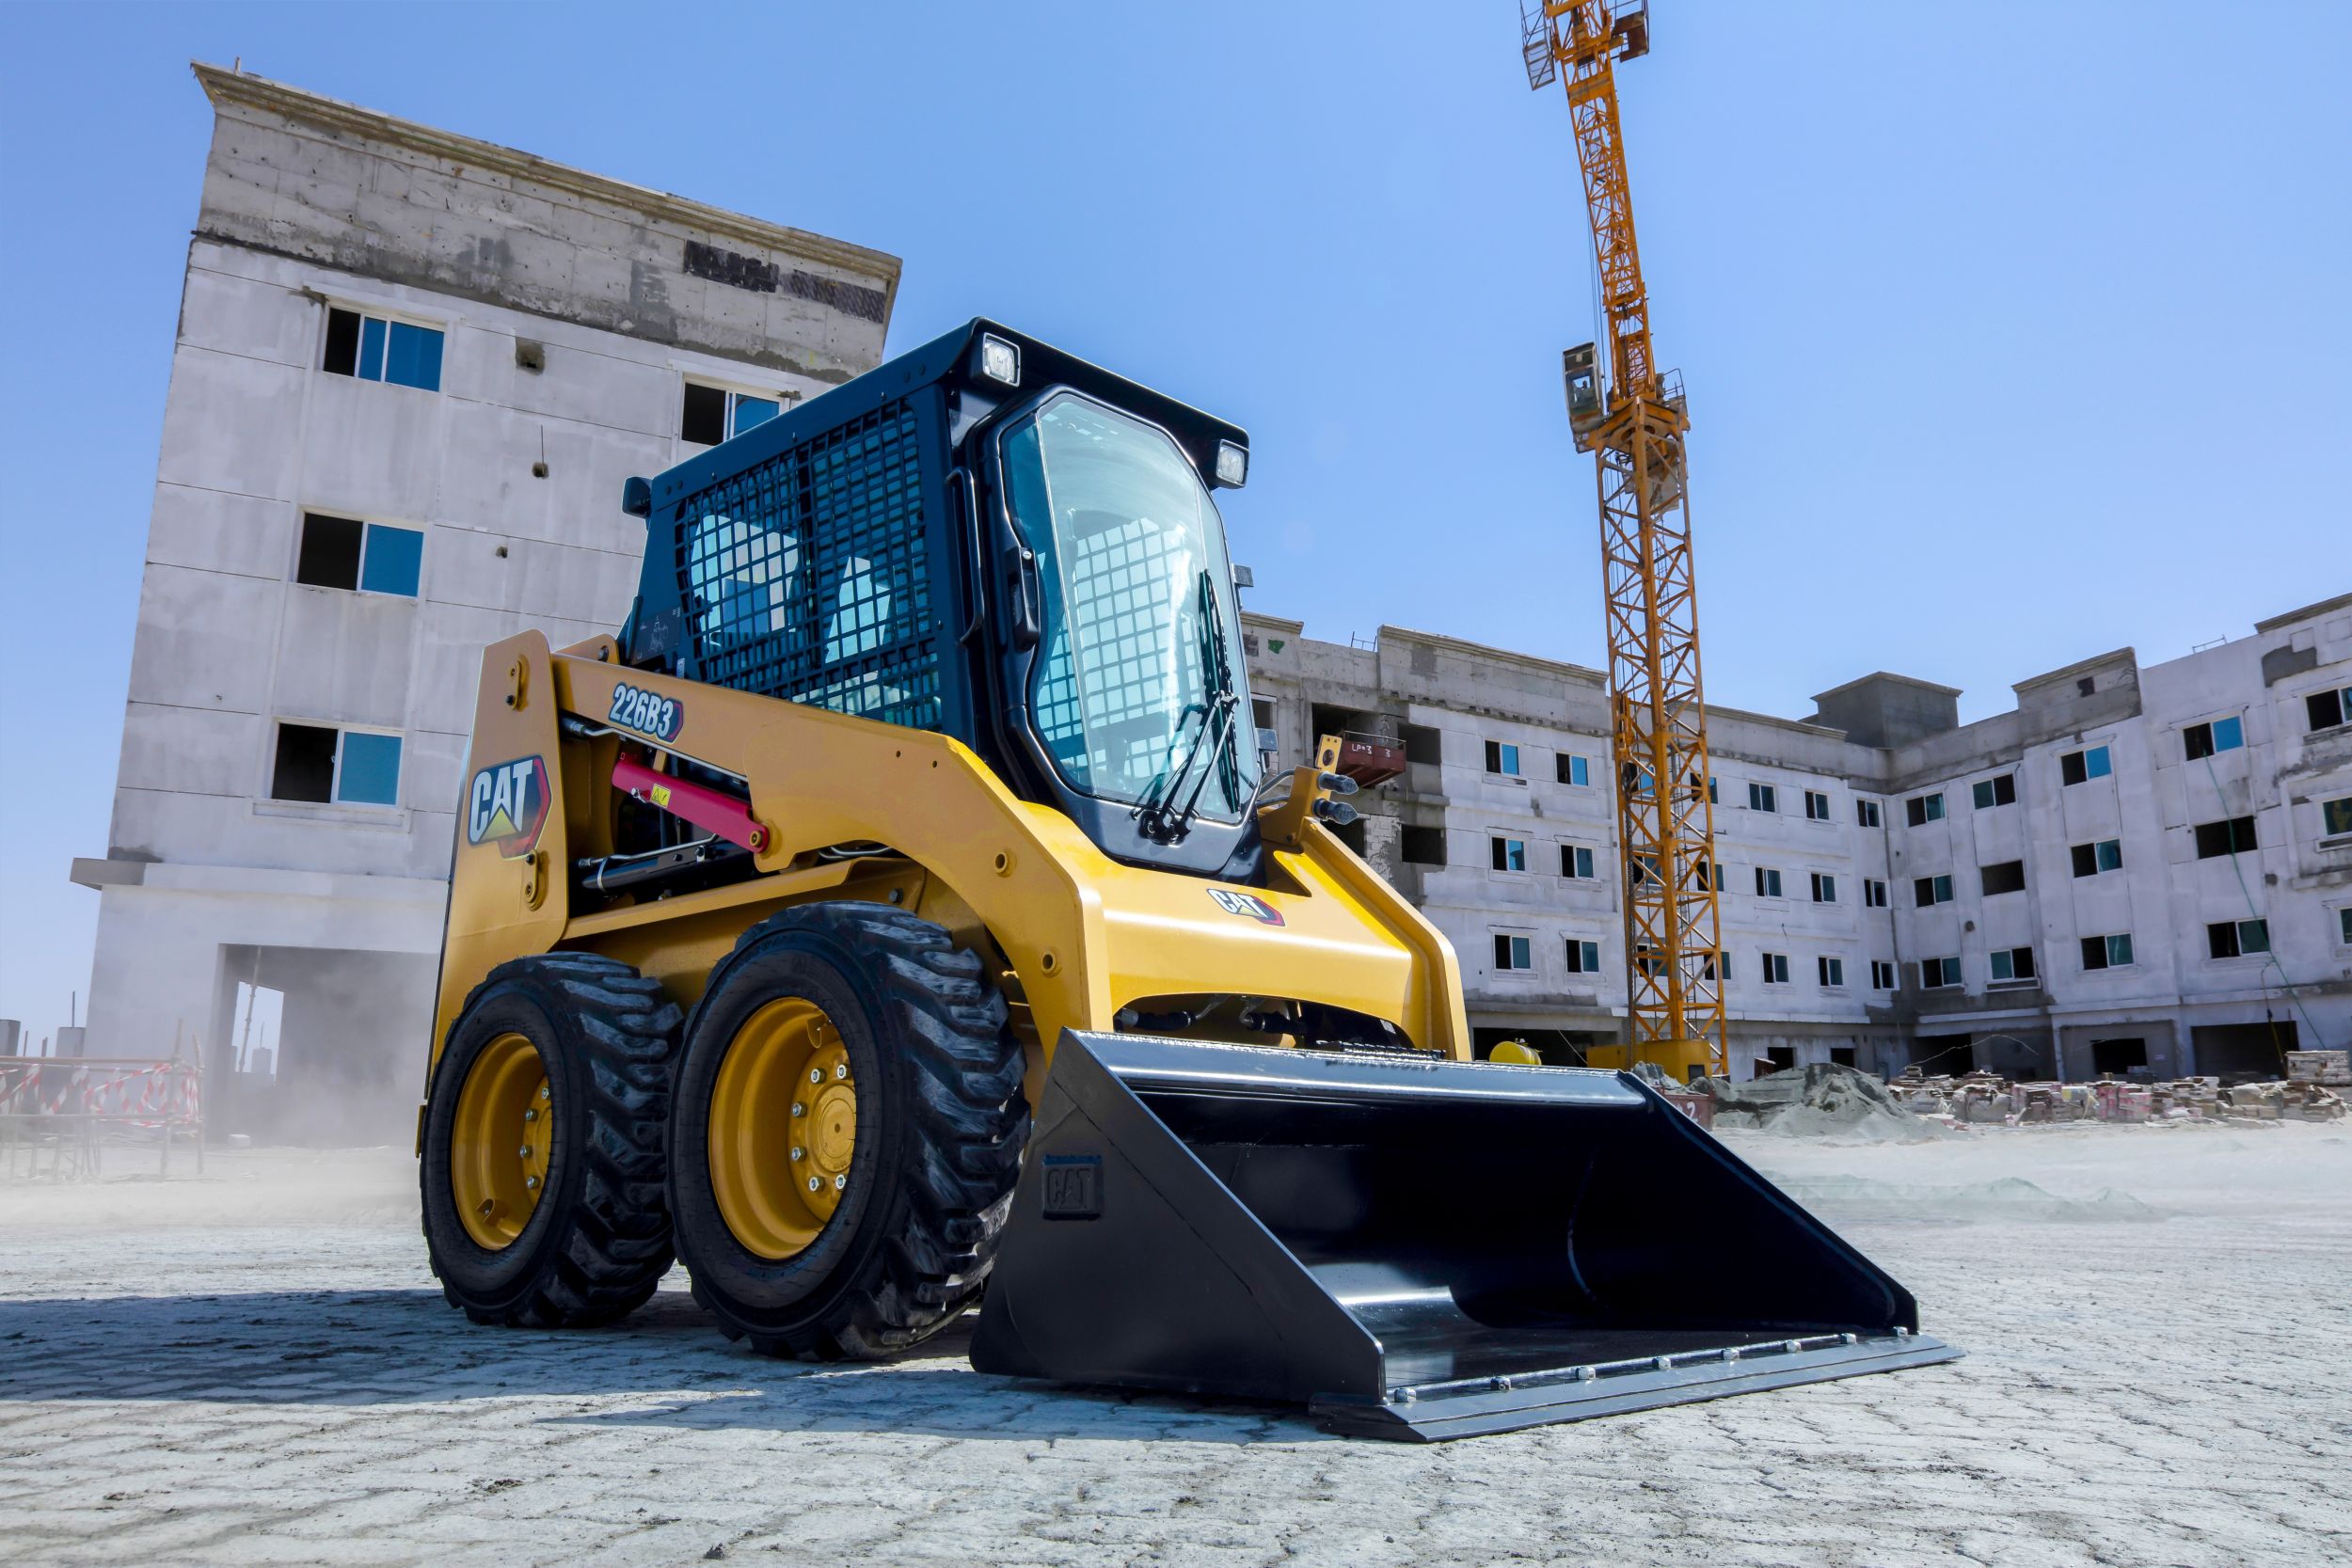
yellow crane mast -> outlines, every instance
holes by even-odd
[[[1713,793],[1705,722],[1685,468],[1686,404],[1677,375],[1657,370],[1628,178],[1613,65],[1648,52],[1647,0],[1522,0],[1523,51],[1532,89],[1565,82],[1598,269],[1607,356],[1591,343],[1565,352],[1563,368],[1578,445],[1597,454],[1620,838],[1624,852],[1629,1047],[1587,1053],[1595,1067],[1652,1060],[1678,1081],[1694,1070],[1725,1071],[1717,863],[1713,851]]]

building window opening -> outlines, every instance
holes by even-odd
[[[1761,954],[1763,980],[1768,984],[1787,984],[1788,980],[1788,962],[1786,955],[1766,952]]]
[[[1989,965],[1991,979],[1995,982],[2031,981],[2037,977],[2033,948],[2026,946],[2008,949],[1994,949],[1990,955]]]
[[[444,335],[439,330],[356,311],[330,307],[322,369],[327,372],[435,391],[439,389]]]
[[[1519,748],[1515,744],[1490,740],[1486,742],[1486,770],[1488,774],[1516,777],[1520,775]]]
[[[1751,782],[1748,786],[1749,810],[1776,814],[1777,808],[1776,789],[1774,785]]]
[[[2352,688],[2342,688],[2312,693],[2306,697],[2308,729],[2312,732],[2342,726],[2352,714]]]
[[[2024,891],[2026,884],[2023,861],[2011,861],[1980,866],[1982,895],[1987,897]]]
[[[1402,858],[1406,863],[1433,866],[1446,865],[1446,839],[1444,829],[1408,825],[1403,828],[1400,834]]]
[[[1495,967],[1500,972],[1525,972],[1533,969],[1532,944],[1530,937],[1497,933],[1494,937]]]
[[[2112,770],[2110,750],[2105,745],[2061,754],[2060,760],[2062,786],[2070,786],[2086,783],[2090,780],[2109,776]]]
[[[1820,985],[1824,988],[1842,988],[1844,984],[1842,958],[1836,957],[1821,956],[1817,958],[1817,964]]]
[[[2199,824],[2194,829],[2196,850],[2198,859],[2208,859],[2252,851],[2257,848],[2255,817],[2249,816]]]
[[[1870,968],[1871,977],[1871,988],[1875,990],[1893,990],[1896,987],[1896,974],[1894,962],[1884,960],[1872,960]]]
[[[2134,962],[2132,939],[2129,933],[2080,938],[2082,967],[2087,971],[2130,966]]]
[[[770,420],[782,412],[782,400],[734,391],[690,381],[685,383],[679,438],[687,443],[712,447]]]
[[[1490,839],[1492,868],[1499,871],[1523,871],[1527,869],[1525,842],[1518,839],[1495,837]]]
[[[1831,818],[1831,800],[1827,794],[1808,789],[1804,791],[1804,813],[1807,820],[1828,822]]]
[[[1962,983],[1961,959],[1956,956],[1926,958],[1920,961],[1921,987],[1925,990],[1958,988]]]
[[[1563,844],[1560,846],[1561,861],[1561,876],[1573,879],[1592,879],[1596,873],[1593,851],[1590,847]]]
[[[1781,873],[1777,868],[1754,867],[1756,896],[1762,898],[1778,898],[1783,896]]]
[[[1570,974],[1598,974],[1600,966],[1599,944],[1596,942],[1570,938],[1565,941],[1566,968]]]
[[[1925,908],[1949,902],[1953,899],[1952,879],[1948,874],[1915,879],[1915,907]]]
[[[402,742],[398,736],[293,722],[278,724],[271,795],[274,800],[303,802],[388,805],[397,804]]]
[[[1972,787],[1972,799],[1974,809],[1986,810],[2000,806],[2013,804],[2016,799],[2014,774],[2003,774],[1991,779],[1977,781]]]
[[[1866,879],[1863,883],[1866,908],[1888,908],[1888,886],[1883,879]]]
[[[1582,755],[1562,752],[1555,755],[1557,783],[1581,787],[1590,785],[1589,759]]]
[[[2194,761],[2243,747],[2243,719],[2234,716],[2216,721],[2187,726],[2183,732],[2185,759]]]
[[[1872,800],[1857,800],[1855,803],[1857,825],[1864,828],[1880,828],[1883,822],[1882,810],[1879,802]]]
[[[2120,840],[2111,839],[2072,846],[2070,850],[2074,876],[2078,879],[2122,869],[2122,860]]]
[[[2209,924],[2207,927],[2210,958],[2223,959],[2266,954],[2271,950],[2266,920],[2257,918]]]
[[[415,598],[420,590],[422,531],[312,513],[304,514],[295,580],[303,584]]]

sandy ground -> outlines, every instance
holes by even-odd
[[[2289,1125],[2245,1129],[2027,1129],[1876,1147],[1734,1133],[1729,1139],[1916,1291],[1928,1327],[1969,1350],[1960,1364],[1428,1448],[1331,1439],[1284,1410],[1012,1385],[971,1372],[953,1336],[939,1352],[876,1368],[809,1368],[755,1359],[707,1327],[677,1278],[620,1329],[565,1336],[482,1330],[448,1310],[428,1279],[414,1220],[413,1164],[398,1150],[216,1155],[203,1180],[61,1188],[0,1183],[0,1558],[11,1563],[668,1564],[743,1556],[758,1562],[1265,1563],[1948,1564],[2299,1565],[2352,1562],[2352,1129]]]

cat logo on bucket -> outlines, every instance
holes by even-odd
[[[1283,916],[1263,900],[1253,895],[1215,887],[1206,890],[1210,897],[1228,913],[1247,917],[1267,925],[1280,927],[1286,925]]]
[[[484,768],[474,774],[468,794],[467,838],[469,845],[493,844],[502,857],[520,859],[534,850],[548,811],[550,798],[547,769],[541,757],[533,756]]]

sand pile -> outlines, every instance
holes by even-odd
[[[1867,1142],[1921,1142],[1953,1134],[1950,1130],[1916,1116],[1898,1101],[1877,1077],[1835,1064],[1810,1064],[1800,1071],[1784,1071],[1744,1084],[1717,1079],[1702,1081],[1714,1101],[1714,1126],[1718,1129],[1751,1130],[1795,1137],[1830,1137]]]

